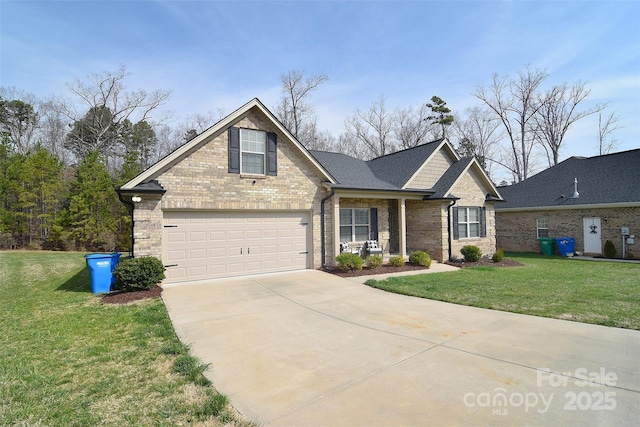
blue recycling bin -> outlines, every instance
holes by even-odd
[[[560,255],[564,257],[569,256],[573,256],[574,252],[575,239],[570,237],[565,237],[561,238],[556,238],[556,244]]]
[[[121,254],[117,253],[103,254],[96,253],[85,255],[86,263],[90,271],[91,284],[92,292],[95,294],[109,292],[111,289],[111,285],[115,282],[115,278],[112,274]]]

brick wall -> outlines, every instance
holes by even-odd
[[[440,262],[448,259],[447,209],[446,206],[450,203],[420,201],[416,200],[407,200],[406,205],[407,227],[407,247],[409,251],[423,250],[429,254],[431,258]]]
[[[541,252],[537,236],[537,218],[547,218],[549,227],[549,237],[575,237],[575,251],[584,252],[584,241],[583,218],[596,217],[601,218],[601,236],[602,246],[607,239],[613,242],[619,255],[622,255],[622,241],[621,228],[625,226],[630,227],[630,233],[640,237],[640,207],[628,207],[624,208],[607,208],[548,210],[522,212],[496,211],[497,246],[505,250],[514,251],[520,251]],[[629,251],[636,255],[640,254],[640,242],[629,246]]]
[[[488,191],[481,180],[478,175],[473,169],[469,169],[468,173],[464,174],[452,189],[451,194],[460,198],[455,205],[459,207],[486,207],[486,225],[487,235],[483,238],[465,238],[457,240],[453,240],[452,247],[452,255],[458,258],[462,257],[460,250],[464,245],[474,245],[479,247],[484,255],[492,256],[496,248],[495,219],[495,213],[494,204],[485,202]]]
[[[278,175],[259,177],[228,173],[228,134],[226,130],[214,135],[204,144],[160,175],[157,179],[166,191],[161,201],[144,201],[136,206],[134,214],[135,224],[135,256],[152,255],[162,258],[162,210],[303,210],[312,212],[313,265],[318,268],[321,263],[320,202],[328,193],[321,185],[320,177],[311,163],[301,156],[299,152],[257,108],[252,110],[233,126],[273,132],[278,134],[277,160],[278,164]]]

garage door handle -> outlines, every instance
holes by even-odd
[[[306,254],[310,253],[307,251],[303,251],[305,252],[299,252],[299,254]]]
[[[165,268],[168,268],[178,266],[178,264],[173,264],[169,265],[164,265]]]

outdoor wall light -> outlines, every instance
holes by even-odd
[[[136,203],[140,203],[142,200],[143,199],[139,196],[134,196],[131,198],[132,202]]]

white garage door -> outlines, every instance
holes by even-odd
[[[303,212],[183,212],[169,212],[164,212],[163,255],[163,262],[167,268],[165,283],[171,283],[263,273],[293,270],[309,268],[310,261],[309,212]]]

